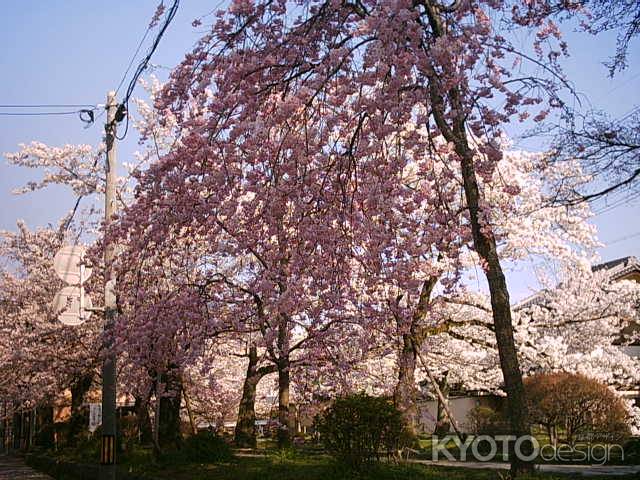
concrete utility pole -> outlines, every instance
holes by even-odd
[[[104,345],[105,355],[102,368],[102,432],[101,455],[100,480],[116,480],[116,357],[112,350],[112,341],[110,337],[112,333],[116,315],[115,278],[115,273],[112,266],[115,256],[115,245],[108,241],[105,245],[104,259],[105,265],[104,310],[104,332],[106,340]],[[116,146],[116,114],[118,106],[115,99],[116,93],[110,90],[107,95],[107,121],[105,126],[106,142],[106,156],[105,169],[106,177],[105,200],[105,228],[109,226],[116,211],[116,183],[117,179]]]

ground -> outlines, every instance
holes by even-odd
[[[359,474],[351,472],[337,465],[327,455],[313,454],[303,454],[286,451],[282,453],[273,452],[267,455],[253,455],[240,454],[232,461],[219,464],[198,464],[177,462],[169,459],[159,464],[155,464],[147,458],[140,456],[122,467],[128,470],[154,480],[346,480],[507,480],[506,464],[482,464],[475,462],[466,462],[463,468],[454,464],[440,464],[436,466],[424,461],[421,463],[411,462],[398,465],[385,463]],[[526,477],[518,477],[527,480],[564,480],[581,477],[586,474],[592,479],[614,478],[629,480],[638,478],[639,466],[621,466],[605,467],[601,470],[585,465],[575,466],[572,470],[558,466],[546,465],[541,468],[557,468]]]
[[[123,470],[151,480],[368,480],[507,480],[507,463],[455,462],[439,461],[437,465],[425,458],[411,458],[409,462],[398,464],[385,462],[362,473],[355,474],[340,466],[320,450],[306,449],[277,450],[274,445],[261,445],[268,448],[253,450],[235,450],[235,457],[230,450],[225,463],[196,464],[182,453],[166,454],[159,463],[154,461],[152,448],[136,446],[119,458]],[[587,465],[539,465],[539,473],[524,479],[549,480],[580,478],[587,476],[593,479],[615,478],[628,480],[640,478],[640,465],[597,466]],[[53,456],[63,464],[85,464],[99,455],[95,444],[89,443],[83,447],[43,454],[46,458]],[[15,459],[0,456],[0,480],[44,480],[50,477],[36,475]],[[217,461],[209,457],[209,462]],[[62,471],[69,472],[64,466]]]
[[[25,465],[20,458],[5,456],[7,455],[0,455],[0,480],[53,480],[52,477],[37,472]]]
[[[162,466],[149,473],[156,478],[170,480],[342,480],[442,480],[495,480],[508,478],[506,472],[490,469],[445,467],[411,463],[399,465],[382,465],[362,474],[354,474],[334,464],[327,456],[285,456],[271,455],[264,457],[247,457],[237,458],[234,462],[220,465],[193,465],[178,467]],[[567,471],[565,475],[553,473],[543,473],[521,478],[547,480],[575,478],[582,475],[573,471]],[[616,477],[630,480],[638,478],[637,474],[632,474]],[[612,478],[608,475],[602,476],[590,476],[590,478]],[[630,473],[630,470],[622,470],[623,473]]]

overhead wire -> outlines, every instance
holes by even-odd
[[[135,51],[132,56],[124,73],[116,89],[116,95],[120,90],[120,89],[124,83],[129,72],[139,52],[151,29],[150,24],[146,29],[143,36],[139,42]]]
[[[19,117],[26,116],[30,117],[39,116],[55,116],[78,115],[81,121],[85,123],[88,128],[95,120],[94,112],[100,108],[100,105],[90,104],[0,104],[0,109],[19,109],[28,111],[0,111],[0,116],[6,116]],[[54,109],[57,108],[74,108],[74,110],[56,111],[32,111],[39,109]]]
[[[610,245],[632,239],[637,237],[640,236],[640,231],[633,233],[613,240],[605,243],[607,244],[605,245]]]
[[[0,116],[50,116],[79,115],[80,120],[90,126],[99,118],[103,116],[106,111],[105,105],[83,104],[0,104],[0,109],[14,109],[69,108],[73,108],[77,110],[36,112],[31,111],[23,112],[0,112]],[[128,85],[124,98],[120,106],[124,109],[123,113],[126,118],[126,124],[125,131],[122,137],[116,137],[120,140],[124,139],[127,133],[129,120],[128,115],[128,104],[139,78],[146,69],[164,34],[177,12],[180,0],[175,0],[165,16],[160,29],[150,49],[138,66]],[[120,90],[152,27],[151,23],[146,29],[144,34],[138,44],[116,89],[116,94]],[[70,226],[82,200],[85,195],[78,195],[70,215],[59,233],[64,234]],[[95,117],[94,112],[101,107],[102,111]],[[93,167],[97,164],[98,158],[96,157]]]
[[[0,108],[69,108],[92,107],[98,107],[94,104],[0,104]]]
[[[123,99],[120,105],[123,110],[124,116],[126,120],[124,133],[120,137],[116,135],[117,140],[123,140],[126,136],[128,132],[129,122],[128,108],[130,99],[136,86],[138,81],[142,74],[147,68],[151,59],[168,27],[177,13],[179,4],[179,0],[175,0],[165,15],[163,22],[148,52],[138,65],[129,83]]]
[[[594,216],[597,216],[605,214],[622,206],[628,205],[640,197],[640,192],[639,192],[614,200],[612,203],[604,205],[603,207],[598,210],[594,211]]]
[[[5,116],[42,116],[63,115],[73,115],[78,114],[82,111],[78,110],[73,111],[53,112],[0,112],[0,115]]]
[[[125,131],[122,137],[115,137],[121,140],[125,138],[128,130],[128,124],[129,120],[128,113],[128,103],[138,81],[143,72],[145,71],[153,54],[157,48],[161,39],[169,25],[175,16],[178,8],[179,0],[175,0],[173,4],[165,16],[164,21],[149,51],[140,63],[128,85],[124,98],[120,105],[124,110],[124,115],[126,119],[126,124]],[[138,44],[120,81],[116,89],[117,94],[124,83],[129,72],[151,29],[150,24]],[[79,195],[76,201],[69,218],[63,227],[61,231],[66,232],[70,225],[84,195]],[[92,117],[92,124],[106,113],[106,108],[103,108],[101,112],[94,118]],[[92,167],[95,168],[99,158],[97,156]],[[98,108],[97,105],[94,110]]]

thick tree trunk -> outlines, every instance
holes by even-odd
[[[402,342],[398,357],[398,382],[394,391],[394,404],[402,413],[408,432],[412,435],[416,434],[419,420],[416,402],[417,389],[415,383],[415,372],[417,364],[417,355],[425,339],[424,321],[428,314],[431,301],[431,295],[439,277],[433,275],[423,282],[419,298],[412,316],[409,332],[401,334]]]
[[[445,406],[442,400],[438,397],[437,409],[436,424],[434,434],[437,435],[443,435],[449,433],[451,426],[450,420],[446,414],[445,410]],[[447,380],[447,371],[443,377],[438,383],[438,385],[446,401],[448,401],[449,387]]]
[[[86,395],[89,391],[93,382],[94,372],[89,372],[77,378],[77,380],[70,386],[71,396],[71,415],[77,415],[80,411],[82,405],[85,401]]]
[[[292,442],[292,431],[290,409],[290,366],[288,356],[279,361],[278,368],[278,398],[279,402],[278,417],[278,428],[277,443],[279,448],[285,448],[290,446]]]
[[[150,395],[146,395],[146,398],[142,396],[135,396],[135,401],[134,408],[136,415],[138,434],[140,444],[145,445],[150,444],[153,440],[153,432],[149,410]]]
[[[234,434],[234,442],[238,447],[255,448],[257,442],[255,423],[256,419],[255,408],[256,392],[259,381],[266,375],[276,371],[275,365],[264,366],[258,369],[258,358],[256,345],[251,345],[249,352],[249,362],[243,388],[243,394],[239,406],[237,422]]]
[[[546,427],[547,432],[549,437],[549,441],[551,445],[553,445],[556,449],[558,440],[555,425],[551,424],[547,424]]]
[[[191,430],[192,435],[197,435],[197,427],[195,417],[191,405],[190,398],[187,391],[183,380],[182,391],[183,397],[185,402],[185,406],[189,419]]]
[[[278,424],[277,443],[279,448],[286,448],[291,446],[293,430],[291,422],[290,401],[290,342],[289,319],[284,313],[279,317],[277,344],[277,352],[271,351],[271,355],[277,368],[278,376]],[[282,290],[284,293],[284,286]]]
[[[37,408],[37,419],[36,424],[37,428],[35,441],[36,445],[43,447],[50,448],[54,446],[54,411],[52,405],[43,405]]]
[[[413,435],[417,434],[418,417],[418,413],[416,405],[416,396],[417,390],[415,384],[416,356],[416,348],[415,343],[410,334],[402,334],[402,345],[399,353],[398,362],[398,380],[394,392],[394,403],[396,407],[402,413],[408,432]]]
[[[182,442],[180,411],[182,386],[179,373],[173,371],[161,375],[161,381],[164,385],[164,391],[167,393],[162,395],[159,402],[158,423],[158,445],[162,451],[179,449]]]
[[[255,413],[255,403],[257,386],[259,379],[257,375],[257,369],[258,362],[257,349],[255,345],[251,345],[249,352],[249,361],[243,387],[243,392],[239,407],[237,421],[234,436],[235,444],[239,447],[255,448],[256,444]]]
[[[528,413],[520,367],[514,337],[508,288],[498,255],[496,243],[489,226],[480,218],[480,196],[473,163],[472,153],[465,140],[457,142],[456,149],[462,160],[462,171],[466,198],[469,209],[475,248],[486,265],[485,270],[490,292],[495,333],[500,361],[507,397],[507,406],[512,434],[518,437],[531,434],[528,422]],[[529,462],[524,462],[515,456],[515,452],[511,452],[512,471],[517,472],[532,471],[533,465]],[[527,441],[522,447],[531,446]]]
[[[71,394],[71,415],[69,421],[69,426],[67,442],[70,444],[75,444],[78,436],[88,425],[88,420],[81,407],[84,402],[93,382],[94,375],[94,371],[89,371],[77,378],[70,388]]]
[[[21,449],[23,433],[22,414],[21,410],[16,409],[14,411],[12,423],[13,443],[13,449],[17,450]]]

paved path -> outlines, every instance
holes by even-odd
[[[49,476],[40,473],[25,465],[22,459],[15,457],[3,455],[0,455],[0,480],[53,480],[53,478]]]
[[[620,466],[610,465],[554,465],[547,464],[538,466],[538,470],[542,472],[549,473],[565,474],[575,476],[582,476],[586,477],[593,476],[609,476],[613,477],[617,476],[634,475],[640,476],[640,465]],[[416,463],[437,466],[446,466],[462,468],[489,469],[508,469],[510,464],[495,462],[469,462],[441,461],[417,460],[410,460]]]

